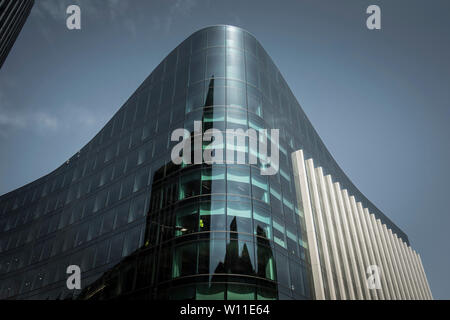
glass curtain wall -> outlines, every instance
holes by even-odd
[[[213,26],[198,31],[184,41],[166,57],[105,126],[88,144],[52,173],[25,186],[0,197],[0,299],[63,299],[77,297],[85,299],[129,298],[134,299],[313,299],[310,267],[302,207],[297,207],[290,156],[293,151],[301,149],[334,177],[401,237],[407,237],[360,194],[333,160],[269,56],[252,35],[241,29],[229,26]],[[171,160],[171,150],[179,141],[170,141],[174,129],[184,128],[195,138],[194,121],[201,121],[203,132],[214,127],[224,133],[226,129],[279,129],[279,171],[273,175],[262,175],[260,162],[250,165],[249,156],[264,158],[246,138],[245,146],[226,139],[217,144],[223,152],[224,163],[175,165]],[[68,291],[66,287],[68,265],[79,265],[82,271],[82,291]],[[231,165],[228,151],[245,154],[245,163]],[[201,150],[209,150],[209,143],[202,143]]]

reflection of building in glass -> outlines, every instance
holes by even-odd
[[[16,40],[34,4],[34,0],[1,0],[0,3],[0,68],[1,68]]]
[[[312,219],[322,218],[317,201],[327,201],[328,193],[322,193],[312,200],[305,193],[305,182],[314,192],[310,166],[305,179],[299,168],[300,158],[290,158],[299,149],[306,159],[311,159],[345,189],[384,225],[407,244],[407,237],[354,187],[329,154],[279,72],[265,51],[252,35],[237,27],[215,26],[200,30],[184,41],[165,58],[93,140],[61,167],[48,175],[0,198],[0,297],[13,299],[77,297],[83,299],[281,299],[350,298],[354,280],[351,273],[344,281],[339,259],[334,259],[338,250],[347,252],[348,242],[342,241],[343,246],[333,245],[339,228],[328,220],[319,226]],[[184,128],[193,134],[195,121],[203,121],[202,129],[280,129],[280,161],[278,174],[270,176],[260,175],[260,165],[236,164],[219,164],[175,165],[169,156],[175,143],[170,140],[173,129]],[[67,291],[65,269],[71,264],[81,265],[83,291],[74,293]],[[223,142],[223,150],[241,150],[259,155],[247,142],[245,146]],[[311,235],[314,229],[329,245],[325,252]],[[408,279],[424,282],[415,263],[414,270],[409,269]],[[395,270],[407,271],[402,259]],[[355,269],[359,274],[368,260]],[[356,294],[356,298],[373,298]],[[203,143],[202,150],[209,148],[207,143]],[[370,257],[380,257],[372,251]],[[355,241],[363,240],[353,235]]]

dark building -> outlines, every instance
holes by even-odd
[[[426,298],[423,273],[418,264],[404,264],[415,258],[405,252],[402,261],[391,260],[388,266],[381,259],[398,249],[367,220],[363,220],[374,244],[369,249],[361,236],[360,221],[352,205],[368,212],[409,248],[407,236],[356,189],[332,158],[273,62],[257,40],[248,32],[232,26],[213,26],[198,31],[185,40],[164,59],[99,133],[81,150],[55,171],[21,188],[0,197],[0,299],[114,299],[344,299],[403,298]],[[279,129],[279,165],[275,174],[263,175],[262,149],[255,149],[248,138],[242,146],[236,141],[219,143],[223,151],[242,151],[248,157],[253,153],[260,160],[256,163],[214,163],[183,161],[180,165],[172,161],[171,152],[178,141],[171,141],[173,131],[182,127],[195,140],[195,121],[201,122],[203,131],[213,128],[223,131],[227,129]],[[403,277],[395,281],[396,287],[387,286],[377,290],[395,290],[393,295],[374,294],[361,288],[369,254],[374,259]],[[78,265],[82,272],[82,290],[70,291],[66,286],[68,265]],[[414,280],[422,295],[406,295],[407,290],[400,290],[399,282],[406,283],[406,279]],[[316,188],[324,175],[338,187],[334,190]],[[345,221],[350,227],[344,229],[337,223],[346,211]],[[203,142],[199,148],[205,151],[210,143]],[[339,187],[345,189],[343,196],[337,193]]]
[[[34,4],[34,0],[0,0],[0,68],[1,68],[16,40]]]

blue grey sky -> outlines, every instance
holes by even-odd
[[[412,245],[421,255],[434,297],[438,299],[450,299],[450,250],[450,213],[448,207],[450,148],[450,32],[450,1],[403,0],[389,1],[364,0],[328,1],[287,1],[139,0],[37,0],[30,16],[0,72],[0,194],[11,191],[52,171],[85,145],[105,124],[140,84],[169,52],[193,32],[207,25],[228,24],[239,26],[254,34],[272,58],[331,153],[356,186],[409,236]],[[66,27],[66,9],[71,3],[81,6],[82,31],[69,31]],[[366,27],[366,8],[372,4],[380,5],[382,30],[369,31]]]

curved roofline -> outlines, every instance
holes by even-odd
[[[375,209],[377,213],[382,215],[384,219],[385,219],[400,232],[399,236],[403,238],[409,245],[409,239],[405,232],[394,222],[375,205],[371,200],[366,197],[364,193],[360,191],[358,187],[357,187],[335,159],[323,141],[316,129],[312,126],[315,133],[319,138],[321,143],[324,145],[325,149],[337,167],[345,177],[348,181],[359,193],[359,194],[352,195],[360,199],[360,195],[364,198],[357,200],[367,202],[367,204]],[[238,26],[223,24],[216,24],[214,25],[209,25],[201,28],[189,35],[185,40],[189,39],[189,38],[197,33],[211,28],[218,27],[232,27],[243,31],[251,35],[266,53],[271,62],[273,63],[283,80],[287,83],[283,76],[270,55],[267,52],[255,35],[243,28]],[[289,86],[287,86],[289,90],[294,97],[297,102],[302,110],[303,110],[302,106],[295,95],[292,91]],[[345,181],[339,181],[336,176],[334,179],[340,182],[347,189],[351,186],[347,186]],[[305,112],[306,119],[312,124]],[[324,167],[324,170],[329,171],[330,169]],[[393,230],[395,234],[396,230]]]
[[[238,26],[226,24],[217,24],[213,25],[208,25],[197,30],[190,34],[185,40],[192,36],[193,35],[201,31],[205,31],[204,30],[216,27],[232,27],[243,31],[247,33],[253,37],[259,42],[254,34],[243,28]]]
[[[338,169],[348,181],[352,185],[348,186],[346,181],[339,181],[338,177],[334,177],[338,181],[347,189],[351,187],[355,188],[358,194],[354,194],[352,195],[358,198],[362,197],[359,201],[367,202],[368,207],[372,207],[377,211],[377,215],[381,215],[383,219],[385,219],[394,227],[393,229],[394,233],[399,232],[398,236],[402,237],[408,244],[409,242],[408,237],[404,231],[385,214],[370,200],[360,191],[334,158],[310,120],[307,116],[297,98],[290,88],[280,71],[271,57],[254,34],[241,27],[227,24],[215,24],[202,27],[189,35],[164,57],[160,64],[164,62],[166,58],[184,42],[197,33],[216,27],[229,27],[238,29],[252,36],[266,54],[272,64],[275,66],[276,70],[286,84],[288,89],[295,99],[305,116],[307,120],[311,125],[314,132],[317,136],[331,159],[336,165]],[[14,193],[24,189],[37,182],[42,183],[49,176],[61,169],[81,151],[93,141],[102,131],[105,127],[128,102],[136,92],[138,92],[147,80],[149,76],[153,73],[159,65],[159,63],[152,72],[141,83],[133,93],[122,105],[117,111],[94,136],[78,151],[67,160],[55,169],[39,178],[24,185],[8,192],[0,196],[0,198],[6,198]],[[319,162],[318,165],[323,167],[326,171],[332,171],[331,168],[324,167]],[[306,150],[308,153],[313,154],[312,150]]]

